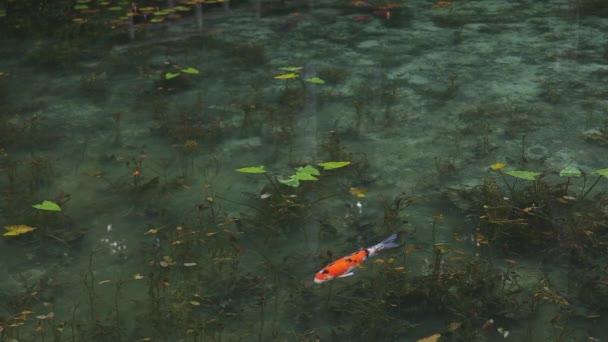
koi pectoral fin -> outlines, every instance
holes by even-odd
[[[352,271],[345,273],[339,276],[338,277],[338,278],[342,278],[352,276],[354,275],[354,272]]]

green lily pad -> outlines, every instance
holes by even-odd
[[[296,168],[296,172],[300,172],[307,173],[311,175],[319,176],[320,174],[319,170],[314,167],[310,165],[306,165],[305,167],[300,167]]]
[[[190,74],[199,74],[199,70],[198,70],[194,68],[190,67],[188,68],[183,69],[179,70],[183,73]]]
[[[311,78],[305,79],[306,82],[317,84],[325,84],[325,81],[317,77],[313,77]]]
[[[578,167],[574,166],[569,166],[560,171],[560,176],[563,177],[580,177],[582,176],[582,172],[581,171]]]
[[[266,171],[264,166],[256,166],[252,167],[246,167],[237,169],[234,171],[245,173],[265,173]]]
[[[274,76],[274,79],[291,79],[299,77],[299,75],[295,73],[289,73],[285,74]]]
[[[298,180],[305,181],[313,181],[318,180],[318,178],[308,173],[300,171],[297,171],[292,177]]]
[[[44,200],[42,203],[33,205],[33,207],[39,210],[54,211],[60,211],[62,210],[60,206],[52,201]]]
[[[168,72],[165,75],[165,79],[168,80],[178,77],[181,73],[179,72],[176,73]]]
[[[89,6],[85,4],[76,4],[78,5],[74,5],[73,9],[76,10],[84,10],[89,9]]]
[[[535,181],[538,176],[542,174],[538,172],[524,171],[506,171],[505,173],[511,176],[522,179]]]
[[[600,169],[593,172],[595,174],[597,174],[604,177],[608,178],[608,168],[603,168],[605,169]]]
[[[316,165],[323,167],[324,170],[328,170],[335,169],[347,166],[348,165],[352,162],[349,161],[344,161],[340,162],[327,162],[319,163]]]
[[[296,72],[300,71],[303,67],[287,66],[289,67],[284,67],[278,68],[281,70],[291,72]]]
[[[293,177],[293,176],[288,177],[290,178],[282,178],[278,179],[279,182],[286,185],[293,187],[298,187],[299,185],[299,181],[298,179]]]

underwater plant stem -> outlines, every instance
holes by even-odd
[[[114,299],[115,321],[117,330],[120,332],[121,318],[120,320],[119,308],[120,292],[121,288],[124,283],[120,281],[116,283],[116,291],[114,297]]]
[[[96,298],[95,289],[95,276],[93,270],[93,261],[94,251],[92,251],[89,256],[88,270],[83,279],[84,284],[87,290],[90,309],[91,319],[94,325],[96,321],[95,312],[96,303],[95,296]]]
[[[567,181],[564,192],[566,195],[567,193],[570,181],[570,176],[569,178],[568,176]]]
[[[322,197],[311,202],[310,203],[311,206],[321,201],[335,196],[340,195],[340,193],[335,193],[330,195]]]
[[[436,243],[435,226],[436,228],[436,219],[433,219],[432,226],[432,244],[434,250]]]
[[[279,195],[283,196],[283,194],[277,185],[270,176],[266,173],[264,173],[265,176],[278,194],[281,194]]]
[[[503,180],[503,181],[509,190],[512,196],[514,189],[514,187],[515,186],[511,187],[506,178],[504,174],[501,170],[498,170],[498,171],[500,175]]]
[[[603,176],[600,175],[585,193],[582,195],[581,200],[585,198],[589,192],[593,189]]]
[[[226,198],[215,195],[215,198],[217,198],[221,200],[227,201],[227,202],[243,206],[253,209],[263,214],[264,214],[264,211],[258,208],[257,207],[242,203],[236,201],[230,200]]]
[[[527,160],[525,156],[525,142],[526,134],[522,135],[521,148],[521,158],[522,162],[527,163]]]
[[[262,302],[260,312],[260,327],[259,336],[258,340],[261,342],[265,340],[263,338],[264,322],[265,324],[264,314],[265,302]]]

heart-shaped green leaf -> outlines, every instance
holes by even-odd
[[[303,68],[301,67],[290,66],[286,67],[282,67],[278,69],[289,72],[297,72],[301,70]]]
[[[597,174],[604,177],[608,178],[608,168],[603,168],[605,169],[600,169],[593,172],[595,174]]]
[[[299,185],[299,180],[293,176],[288,177],[290,178],[282,178],[278,179],[279,182],[286,185],[293,187],[298,187]]]
[[[266,171],[264,166],[256,166],[252,167],[246,167],[237,169],[234,171],[245,173],[265,173]]]
[[[324,170],[328,170],[335,169],[347,166],[348,165],[352,162],[349,161],[342,161],[338,162],[327,162],[319,163],[316,165],[323,167]]]
[[[181,73],[179,72],[176,73],[168,72],[165,75],[165,79],[168,80],[178,77]]]
[[[310,165],[306,165],[305,167],[299,167],[295,169],[298,173],[299,172],[307,173],[311,175],[319,176],[320,174],[319,170],[314,167]]]
[[[179,70],[183,73],[190,74],[199,74],[199,70],[198,70],[194,68],[190,67],[188,68],[183,69]]]
[[[313,181],[318,180],[318,178],[310,174],[305,172],[297,171],[294,175],[290,176],[298,180],[305,181]]]
[[[505,173],[511,176],[522,179],[535,181],[538,176],[542,174],[538,172],[524,171],[506,171]]]
[[[60,211],[62,210],[60,206],[52,201],[44,200],[42,203],[33,205],[33,207],[39,210],[54,211]]]
[[[307,82],[317,84],[325,84],[325,81],[317,77],[311,77],[313,78],[308,78],[304,80]]]
[[[569,166],[560,171],[560,176],[563,177],[580,177],[582,176],[582,172],[581,171],[578,167],[574,166]]]

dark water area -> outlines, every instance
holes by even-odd
[[[375,1],[371,0],[215,1],[6,1],[0,4],[0,189],[0,341],[605,341],[608,310],[608,90],[608,8],[603,1]]]

